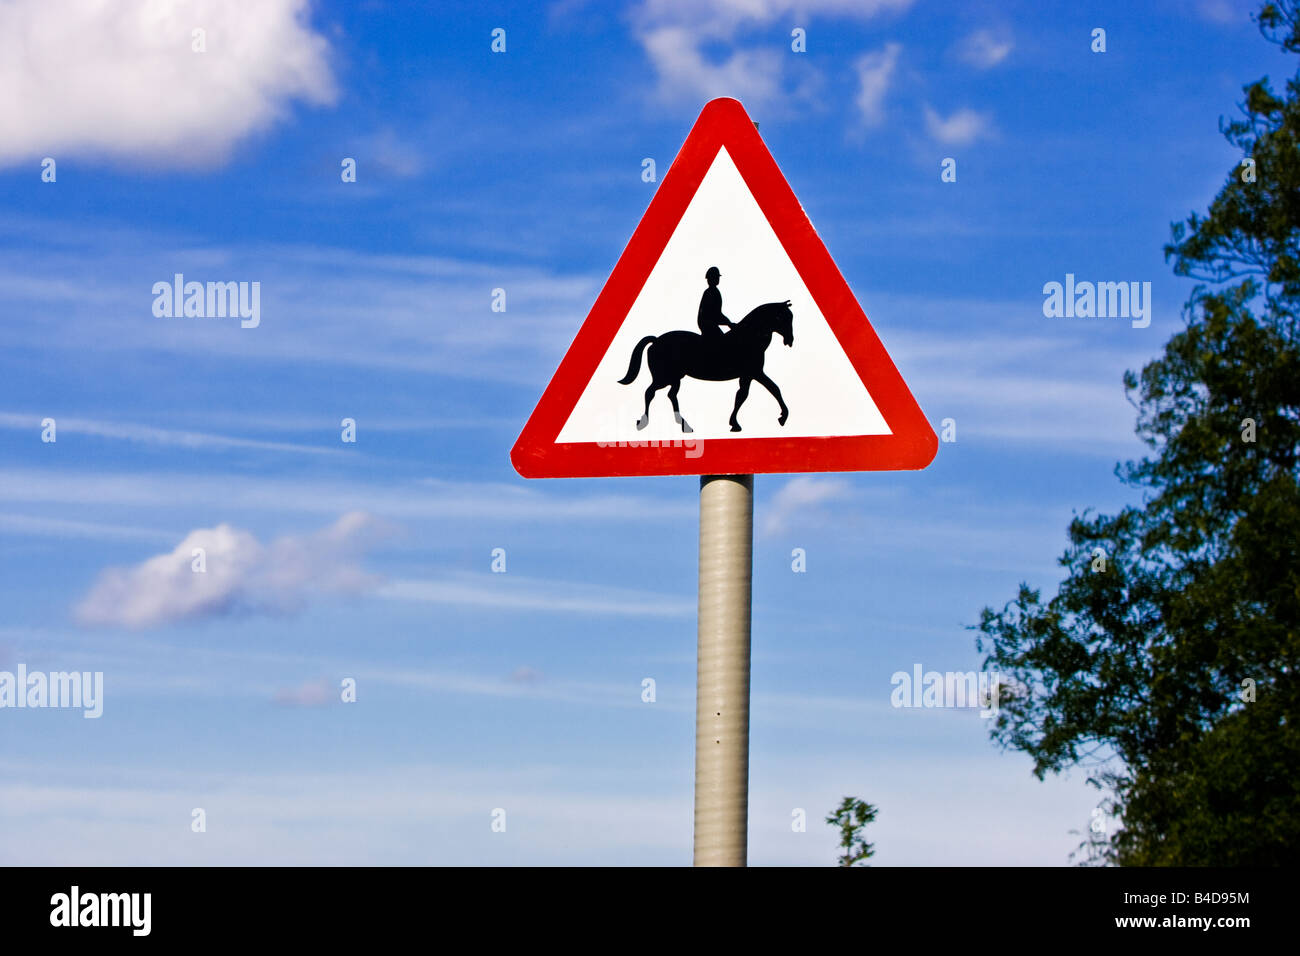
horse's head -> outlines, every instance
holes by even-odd
[[[793,343],[791,300],[786,300],[782,303],[774,303],[770,305],[773,310],[773,330],[781,335],[783,342],[787,347],[791,347]]]
[[[751,311],[740,324],[747,329],[759,330],[763,333],[772,333],[779,334],[787,348],[793,345],[791,301],[787,300],[783,302],[777,302],[760,305]]]

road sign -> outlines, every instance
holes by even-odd
[[[715,99],[706,105],[510,454],[517,472],[529,478],[920,469],[937,453],[937,438],[742,106],[735,99]]]

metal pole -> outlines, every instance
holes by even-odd
[[[694,866],[745,866],[747,861],[747,833],[753,475],[746,475],[701,476],[696,745],[694,827]]]

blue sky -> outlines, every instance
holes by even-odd
[[[891,708],[894,671],[978,669],[970,625],[1024,582],[1050,589],[1072,511],[1130,501],[1111,470],[1141,451],[1120,382],[1176,331],[1190,283],[1173,277],[1161,254],[1170,222],[1206,205],[1239,159],[1216,132],[1249,81],[1290,67],[1248,21],[1249,5],[1224,2],[938,4],[924,0],[479,4],[171,2],[56,11],[39,0],[9,0],[0,13],[0,176],[0,669],[104,671],[104,716],[65,710],[0,711],[0,862],[40,864],[269,863],[686,864],[691,854],[697,481],[690,478],[523,481],[507,453],[653,194],[642,159],[665,171],[704,102],[718,94],[740,97],[934,427],[952,417],[958,433],[927,471],[756,479],[750,863],[829,865],[836,836],[820,820],[848,793],[876,803],[877,864],[1065,864],[1098,799],[1080,772],[1038,783],[1025,757],[996,751],[973,710]],[[262,322],[154,316],[151,286],[180,272],[193,279],[260,282]],[[1042,285],[1065,278],[1153,283],[1153,320],[1044,318]],[[194,542],[210,553],[200,601],[188,565]],[[351,677],[359,700],[338,703],[339,681]],[[957,182],[939,181],[943,158],[957,159]],[[343,417],[356,419],[356,444],[339,440]],[[791,549],[806,549],[807,573],[791,572]],[[357,182],[341,182],[342,158],[357,160]],[[507,572],[491,573],[492,549],[505,548]],[[790,50],[793,28],[806,29],[807,53]],[[491,832],[492,809],[507,810],[506,833]],[[492,289],[506,289],[507,312],[491,312]],[[190,832],[194,807],[206,810],[207,832]],[[807,810],[808,832],[791,831],[793,809]],[[43,418],[57,421],[57,442],[41,442]],[[506,30],[506,52],[489,49],[495,27]],[[1105,53],[1090,50],[1095,27],[1106,29]]]

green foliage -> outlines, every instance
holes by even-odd
[[[877,808],[861,800],[851,797],[845,797],[837,810],[826,818],[827,823],[841,830],[840,846],[843,852],[838,858],[838,865],[848,867],[863,863],[874,854],[873,845],[865,841],[863,831],[866,825],[875,820]]]
[[[1300,357],[1300,80],[1292,78],[1279,98],[1264,78],[1246,87],[1241,119],[1220,126],[1227,139],[1256,161],[1256,182],[1247,182],[1236,164],[1206,214],[1175,225],[1166,252],[1177,274],[1200,279],[1185,312],[1186,325],[1138,375],[1125,373],[1125,388],[1138,410],[1137,432],[1152,451],[1148,457],[1116,468],[1118,478],[1142,492],[1142,503],[1112,515],[1076,514],[1061,563],[1069,575],[1049,601],[1024,585],[1003,611],[982,610],[977,646],[1009,683],[990,731],[996,742],[1031,755],[1037,777],[1078,765],[1092,769],[1092,781],[1109,793],[1107,809],[1123,826],[1086,844],[1094,862],[1134,865],[1278,865],[1300,853],[1300,735],[1296,723],[1300,695]],[[1300,53],[1300,10],[1295,2],[1266,3],[1256,18],[1264,35],[1290,54]],[[1095,547],[1107,552],[1106,571],[1090,570]],[[1247,418],[1254,422],[1255,441],[1245,440]],[[1254,701],[1245,701],[1247,680],[1254,680]]]
[[[1166,257],[1175,258],[1174,273],[1217,284],[1253,277],[1262,282],[1270,311],[1295,321],[1294,305],[1300,298],[1300,237],[1295,228],[1300,219],[1300,164],[1295,160],[1300,142],[1300,78],[1292,77],[1286,84],[1286,96],[1274,94],[1267,77],[1245,86],[1240,118],[1219,124],[1225,138],[1256,164],[1255,182],[1245,181],[1239,165],[1230,170],[1227,181],[1204,218],[1193,212],[1186,221],[1172,226],[1173,242],[1165,246]],[[1256,18],[1264,35],[1290,53],[1300,53],[1300,20],[1294,0],[1266,4]]]

